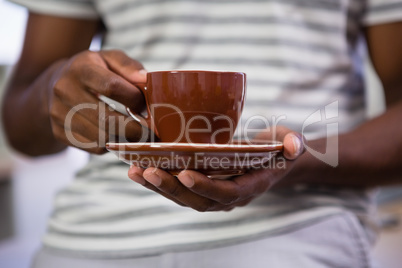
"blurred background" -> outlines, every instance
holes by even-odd
[[[32,256],[39,247],[41,238],[46,229],[46,220],[51,211],[53,195],[73,178],[75,171],[85,164],[88,159],[88,154],[80,150],[71,148],[66,151],[56,155],[32,159],[14,152],[8,147],[4,138],[2,123],[0,129],[0,268],[28,268]],[[21,7],[5,1],[0,0],[0,99],[3,95],[7,77],[18,58],[22,45],[27,17],[27,11]]]
[[[88,161],[88,154],[79,150],[71,148],[60,154],[32,159],[12,151],[7,145],[4,137],[2,125],[0,123],[0,268],[22,268],[29,267],[30,260],[40,245],[40,239],[46,228],[46,220],[51,211],[53,195],[72,179],[76,170],[83,166]],[[378,197],[380,226],[382,227],[379,240],[375,249],[375,253],[380,263],[380,267],[393,268],[401,268],[402,258],[400,251],[402,247],[402,187],[393,187],[381,189]],[[18,57],[22,44],[27,16],[27,11],[23,8],[7,2],[0,0],[0,100],[4,92],[4,86],[10,72]],[[367,100],[368,104],[367,115],[371,118],[382,113],[385,108],[381,86],[367,59],[365,67],[368,89]],[[95,49],[99,44],[94,43]]]

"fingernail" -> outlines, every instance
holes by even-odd
[[[144,69],[142,69],[137,72],[142,76],[146,77],[147,73],[148,72]]]
[[[144,176],[145,180],[157,187],[159,187],[160,186],[162,181],[160,177],[156,174],[156,170],[157,170],[156,168],[151,171],[153,172],[148,173],[144,173]]]
[[[192,176],[185,171],[182,171],[179,175],[178,177],[181,183],[188,188],[192,188],[193,187],[195,182]]]
[[[294,148],[294,156],[296,157],[300,155],[302,150],[302,145],[300,140],[297,136],[293,135],[295,136],[292,136],[292,140]]]
[[[146,184],[146,182],[143,177],[138,175],[139,174],[133,173],[135,174],[131,174],[130,177],[129,175],[130,179],[139,184],[144,185]]]
[[[146,182],[143,177],[139,174],[135,172],[131,171],[131,168],[128,173],[129,178],[135,182],[142,185],[145,185]]]

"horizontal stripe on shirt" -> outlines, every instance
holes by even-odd
[[[207,4],[213,7],[217,6],[215,5],[232,6],[238,4],[263,4],[272,3],[289,4],[293,4],[303,8],[303,7],[311,9],[328,10],[340,10],[340,5],[339,1],[335,0],[272,0],[268,1],[264,0],[246,0],[248,1],[240,0],[204,0],[200,2],[199,0],[138,0],[129,2],[124,0],[116,0],[114,1],[108,1],[103,4],[101,8],[107,9],[110,14],[120,14],[128,9],[137,9],[144,6],[150,5],[152,6],[157,5],[159,6],[165,3],[176,3],[174,2],[183,3],[188,3]]]

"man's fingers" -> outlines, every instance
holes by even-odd
[[[118,74],[130,82],[134,84],[141,83],[146,83],[146,72],[144,69],[143,65],[139,62],[127,56],[123,51],[117,50],[108,50],[106,51],[101,51],[100,54],[105,61],[109,68],[109,69]]]
[[[234,202],[238,201],[241,191],[240,187],[236,184],[229,180],[213,180],[198,172],[190,170],[184,170],[178,174],[178,178],[182,184],[195,193],[206,198],[211,199],[223,204],[231,204]]]
[[[237,203],[255,196],[265,191],[270,187],[270,179],[269,174],[262,176],[252,171],[244,175],[228,180],[211,179],[198,172],[190,170],[184,170],[178,176],[179,181],[193,192],[199,195],[225,205],[229,205]]]
[[[277,172],[271,172],[271,170],[255,170],[231,180],[217,180],[211,179],[198,172],[189,170],[183,171],[179,174],[177,178],[162,170],[155,168],[149,168],[144,171],[141,167],[131,166],[128,174],[131,179],[149,189],[154,191],[179,204],[188,206],[198,211],[207,211],[230,210],[238,206],[243,206],[247,204],[257,196],[269,189],[276,181]]]
[[[85,126],[91,124],[99,129],[99,131],[105,131],[108,136],[108,140],[121,142],[138,141],[144,142],[150,139],[150,131],[143,127],[129,116],[122,114],[115,110],[105,103],[100,101],[89,93],[82,93],[82,98],[88,101],[79,105],[69,107],[73,104],[66,97],[62,98],[56,95],[53,99],[52,109],[50,110],[53,120],[58,121],[59,124],[68,124],[81,125]],[[85,128],[82,134],[85,134]],[[65,126],[70,128],[72,126]]]
[[[99,145],[95,137],[91,137],[93,134],[98,135],[97,131],[87,129],[87,131],[84,136],[78,132],[75,132],[70,129],[66,129],[63,125],[53,124],[52,128],[54,136],[59,140],[69,145],[86,151],[91,153],[98,154],[102,154],[106,152],[105,147]],[[92,134],[88,134],[89,131]]]
[[[130,58],[120,51],[114,50],[112,51],[105,51],[97,52],[85,51],[72,58],[68,68],[69,73],[63,84],[63,79],[55,84],[63,90],[74,91],[74,86],[70,82],[72,77],[78,80],[80,85],[84,85],[88,90],[95,95],[103,95],[119,102],[132,109],[136,112],[142,111],[145,103],[141,91],[133,84],[146,82],[146,71],[142,70],[143,66],[138,62]]]
[[[286,159],[293,160],[297,158],[302,154],[304,150],[303,139],[301,135],[295,132],[291,132],[287,134],[286,135],[283,140],[284,149],[283,150],[283,155]]]
[[[142,64],[126,55],[123,51],[119,50],[107,50],[105,51],[101,51],[100,54],[110,70],[123,78],[129,82],[133,85],[135,85],[137,89],[143,88],[146,82],[147,78],[147,73]],[[130,100],[126,103],[122,102],[124,104],[135,112],[139,113],[143,110],[144,106],[144,99],[142,93],[140,98],[136,94],[134,100]]]
[[[182,185],[180,183],[177,178],[162,170],[155,168],[149,168],[145,170],[139,167],[131,166],[129,173],[129,177],[134,181],[141,184],[145,187],[153,191],[182,206],[190,207],[198,211],[204,211],[211,210],[216,207],[211,200],[206,200],[206,199],[196,195],[189,191]],[[159,185],[159,178],[157,183],[154,176],[158,176],[161,180]],[[217,207],[216,210],[220,210]]]
[[[223,207],[223,205],[212,200],[197,194],[191,191],[180,182],[177,178],[166,172],[162,170],[155,168],[149,168],[144,171],[143,176],[146,181],[151,184],[155,187],[160,191],[164,193],[163,195],[171,200],[175,200],[200,212],[209,211],[221,210]],[[147,187],[146,185],[143,186]]]
[[[128,177],[135,182],[142,185],[147,188],[159,194],[172,201],[181,206],[186,206],[186,205],[180,202],[171,196],[161,191],[156,187],[150,183],[145,180],[143,176],[144,171],[145,170],[140,167],[139,167],[132,165],[129,170],[128,173]]]
[[[264,141],[270,140],[281,141],[284,145],[283,154],[286,159],[291,160],[295,159],[303,153],[304,149],[304,144],[303,137],[301,134],[283,126],[276,126],[271,128],[263,130],[263,131],[256,135],[255,139],[258,140],[266,140]]]
[[[132,108],[136,111],[141,111],[145,104],[145,100],[143,95],[139,89],[135,86],[117,74],[109,70],[99,66],[87,65],[89,66],[83,67],[82,73],[81,82],[88,87],[89,90],[96,94],[104,95],[105,96],[121,103],[128,107]]]

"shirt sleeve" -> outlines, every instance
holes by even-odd
[[[372,25],[402,21],[402,0],[367,0],[367,5],[365,14],[363,18],[363,24],[368,26]]]
[[[93,0],[9,0],[7,1],[12,2],[27,8],[30,11],[37,13],[58,16],[74,18],[91,19],[95,19],[99,17],[99,15],[93,2]]]

